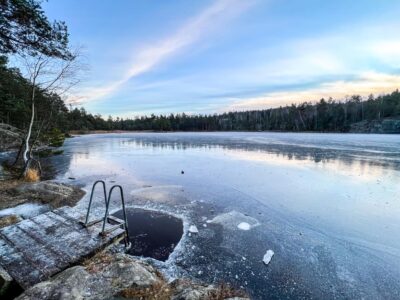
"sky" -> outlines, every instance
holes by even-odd
[[[372,93],[376,95],[395,91],[400,85],[400,0],[337,0],[333,1],[313,0],[119,0],[110,1],[86,0],[50,0],[43,3],[43,8],[50,19],[64,20],[67,24],[70,34],[70,42],[73,47],[82,47],[89,70],[82,78],[81,84],[74,89],[66,100],[68,104],[85,108],[88,112],[127,118],[141,115],[178,113],[197,114],[219,113],[229,111],[263,109],[307,101],[315,102],[322,98],[344,99],[353,94],[367,96]]]

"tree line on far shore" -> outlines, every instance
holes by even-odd
[[[381,120],[385,118],[395,118],[400,117],[400,92],[397,90],[392,93],[375,97],[371,95],[364,101],[361,96],[355,95],[343,101],[339,101],[331,99],[322,99],[316,103],[307,102],[300,104],[262,110],[247,111],[205,115],[189,115],[185,114],[155,115],[123,119],[109,116],[106,120],[100,115],[96,115],[86,112],[84,108],[67,110],[61,119],[62,123],[60,125],[62,130],[129,130],[180,131],[298,131],[337,132],[348,132],[352,124],[367,120]]]
[[[105,118],[98,114],[90,114],[83,108],[67,108],[60,96],[54,93],[47,93],[38,89],[36,102],[37,104],[36,119],[34,127],[38,128],[45,123],[47,127],[44,131],[56,128],[63,132],[75,131],[104,130],[120,130],[187,131],[289,131],[348,132],[352,124],[368,120],[377,120],[400,117],[400,92],[397,90],[392,93],[375,97],[371,94],[366,100],[356,94],[344,100],[322,99],[316,103],[307,102],[280,107],[261,110],[234,112],[229,112],[221,114],[199,115],[176,114],[164,115],[154,115],[131,118]],[[30,110],[29,91],[32,85],[22,77],[18,69],[8,68],[4,57],[0,62],[0,122],[11,124],[21,129],[26,128],[29,122],[31,112]]]
[[[99,115],[93,115],[82,109],[75,108],[69,111],[63,119],[67,130],[129,130],[180,131],[289,131],[348,132],[352,124],[368,120],[381,120],[385,118],[395,118],[400,117],[400,92],[397,90],[392,93],[375,97],[371,95],[365,100],[361,96],[355,95],[343,101],[322,99],[316,103],[307,102],[276,108],[261,110],[234,112],[229,112],[221,114],[201,115],[174,114],[166,115],[155,115],[124,119],[118,117],[113,119],[110,115],[106,120]]]

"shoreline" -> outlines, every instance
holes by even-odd
[[[6,278],[6,284],[0,283],[0,294],[8,299],[30,300],[37,299],[53,299],[56,293],[58,298],[67,296],[71,289],[74,288],[74,294],[72,299],[83,297],[93,299],[87,295],[93,295],[94,299],[109,299],[113,297],[130,297],[142,296],[146,297],[159,296],[165,296],[169,299],[250,299],[245,291],[227,284],[210,282],[192,277],[187,274],[176,274],[172,277],[168,273],[166,267],[150,258],[133,256],[124,252],[118,244],[114,244],[81,262],[74,266],[69,267],[58,274],[23,291],[15,282],[9,274],[0,266],[0,280]],[[76,183],[67,183],[53,179],[34,182],[26,182],[22,180],[8,179],[0,181],[0,199],[5,200],[5,194],[9,201],[0,203],[0,228],[7,227],[66,205],[74,207],[79,206],[79,202],[85,199],[86,194],[80,185]],[[87,280],[83,279],[81,284],[77,284],[74,278],[81,278],[82,273]],[[186,231],[184,231],[178,245],[186,238]],[[169,213],[159,209],[153,209],[158,212]],[[60,196],[60,191],[64,193],[64,197]],[[107,286],[107,293],[103,288]],[[7,276],[5,278],[3,270]]]
[[[329,135],[332,134],[355,135],[400,135],[400,133],[390,133],[368,132],[343,132],[321,131],[278,131],[274,130],[266,131],[250,131],[240,130],[218,131],[168,131],[146,130],[94,130],[84,131],[76,130],[72,130],[66,134],[71,136],[71,137],[84,135],[103,134],[112,134],[135,133],[163,133],[167,134],[176,133],[229,133],[271,133],[294,134],[325,134]]]
[[[133,256],[125,252],[119,244],[113,244],[94,255],[68,268],[57,274],[23,291],[0,265],[0,279],[7,279],[0,286],[0,294],[8,299],[33,300],[38,298],[52,300],[57,293],[57,298],[72,296],[72,299],[83,297],[90,299],[109,299],[115,297],[124,297],[129,298],[138,296],[151,297],[162,297],[159,299],[241,299],[246,300],[250,299],[245,291],[234,288],[228,284],[221,284],[207,283],[191,277],[181,276],[170,278],[157,263],[151,263],[152,259]],[[12,179],[0,181],[0,195],[12,191],[8,196],[10,201],[6,203],[0,203],[0,229],[22,222],[27,219],[51,211],[55,208],[65,206],[76,207],[86,194],[78,185],[63,183],[51,180],[32,182]],[[69,194],[59,199],[53,198],[60,195],[60,191],[70,191],[73,195]],[[78,285],[73,278],[81,278],[82,282]],[[74,295],[69,294],[71,289],[74,289]],[[165,213],[161,210],[154,210],[158,212]],[[185,237],[184,232],[180,241]],[[25,199],[29,195],[29,200]],[[26,201],[21,201],[21,197]],[[1,215],[3,211],[6,215]],[[29,215],[30,211],[34,215]]]

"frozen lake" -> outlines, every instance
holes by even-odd
[[[129,205],[167,211],[184,218],[186,226],[196,225],[200,233],[185,236],[167,262],[159,264],[171,275],[184,274],[210,282],[227,281],[248,291],[255,299],[278,298],[314,298],[391,299],[400,297],[400,138],[394,135],[322,134],[299,133],[124,133],[120,134],[87,135],[68,139],[64,147],[64,155],[55,158],[59,167],[58,180],[82,183],[89,190],[93,181],[103,179],[123,185]],[[262,263],[263,256],[269,248],[275,253],[268,265]],[[79,205],[86,206],[88,196]]]

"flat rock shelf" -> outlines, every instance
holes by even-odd
[[[37,283],[47,279],[65,269],[94,254],[97,250],[102,249],[111,244],[118,241],[124,237],[125,231],[120,228],[113,230],[108,233],[104,237],[100,236],[102,222],[99,222],[87,228],[80,223],[84,218],[84,214],[71,207],[61,207],[61,208],[48,212],[1,229],[0,232],[0,264],[24,290]],[[106,224],[106,230],[115,227],[110,224]]]

